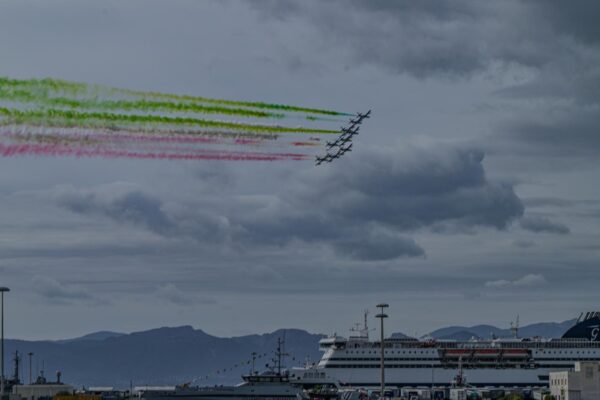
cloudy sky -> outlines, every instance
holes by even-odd
[[[102,329],[125,331],[189,324],[213,334],[231,336],[293,326],[323,333],[345,333],[365,308],[388,301],[391,330],[422,334],[443,325],[485,323],[507,326],[519,313],[522,322],[563,321],[600,305],[600,256],[600,23],[600,3],[593,1],[528,1],[246,0],[132,0],[128,1],[12,0],[0,2],[0,76],[19,78],[50,77],[129,88],[242,100],[261,100],[354,112],[374,109],[349,156],[317,169],[311,162],[250,163],[36,158],[0,158],[0,283],[13,289],[6,297],[7,336],[25,338],[65,338]]]

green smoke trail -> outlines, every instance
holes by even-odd
[[[167,94],[155,92],[147,92],[131,90],[119,89],[118,90],[131,95],[150,98],[174,100],[199,102],[225,105],[250,107],[262,109],[268,109],[291,112],[296,112],[334,116],[351,116],[354,114],[328,110],[294,106],[262,102],[238,101],[232,100],[216,99],[203,97],[183,95]]]
[[[53,126],[59,124],[69,127],[79,126],[84,127],[106,128],[120,124],[143,124],[154,125],[159,124],[173,126],[193,126],[207,128],[216,128],[243,131],[271,133],[331,134],[340,134],[337,130],[318,129],[299,127],[288,127],[276,125],[262,125],[201,119],[188,117],[170,117],[155,115],[121,114],[102,112],[80,112],[68,110],[51,109],[47,110],[16,110],[1,107],[0,114],[6,119],[6,123],[18,124],[29,123],[35,123]]]
[[[61,97],[48,97],[47,94],[39,94],[28,91],[20,90],[3,90],[0,85],[0,99],[19,102],[26,102],[39,104],[54,107],[66,107],[76,109],[133,111],[131,110],[146,111],[191,112],[197,113],[230,115],[234,116],[262,118],[284,118],[285,114],[261,111],[239,108],[231,108],[219,106],[208,106],[191,103],[150,101],[144,100],[131,101],[125,100],[86,100],[72,99]]]
[[[6,77],[0,77],[0,87],[5,88],[19,88],[40,93],[45,93],[54,92],[68,94],[73,96],[97,93],[101,88],[98,86],[94,86],[81,83],[77,83],[54,79],[49,78],[41,79],[19,80]]]
[[[180,95],[115,88],[107,88],[95,85],[95,86],[47,78],[39,80],[34,79],[28,80],[17,80],[8,78],[0,77],[0,86],[7,87],[20,88],[48,95],[53,92],[69,94],[75,96],[88,95],[97,96],[99,93],[106,92],[110,94],[120,94],[134,96],[144,99],[164,100],[201,103],[229,106],[244,107],[291,112],[298,112],[312,114],[332,116],[351,116],[352,114],[329,110],[270,103],[216,99],[196,96]]]

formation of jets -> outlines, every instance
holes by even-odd
[[[323,156],[316,156],[315,164],[319,165],[325,162],[330,162],[341,157],[346,153],[352,151],[352,145],[353,147],[352,138],[356,135],[358,135],[360,126],[364,119],[370,118],[371,110],[369,110],[365,113],[359,113],[349,121],[349,126],[341,127],[340,134],[335,141],[326,143],[327,153]]]

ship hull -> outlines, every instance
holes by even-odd
[[[523,387],[542,386],[548,386],[548,378],[550,372],[573,368],[566,365],[564,368],[502,369],[489,368],[485,369],[468,369],[463,372],[468,384],[474,386],[519,386]],[[457,375],[458,370],[447,368],[391,368],[386,370],[385,375],[386,385],[402,387],[409,386],[450,386]],[[327,379],[330,383],[342,386],[363,387],[380,387],[380,370],[371,368],[367,369],[333,368],[325,368]]]

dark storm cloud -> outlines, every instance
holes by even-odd
[[[576,0],[567,2],[560,0],[536,0],[531,3],[536,4],[537,8],[541,13],[545,20],[550,22],[557,31],[574,37],[587,43],[591,43],[596,44],[600,43],[600,26],[597,18],[600,13],[600,3],[595,1],[583,0]]]
[[[393,234],[381,232],[368,232],[363,237],[347,240],[341,240],[333,244],[334,248],[339,255],[365,261],[377,261],[393,259],[403,256],[416,257],[425,255],[424,251],[414,240],[400,237]]]
[[[86,191],[68,190],[68,189],[58,195],[58,203],[62,206],[74,212],[82,214],[95,214],[107,216],[117,221],[122,222],[138,224],[147,227],[153,231],[160,233],[168,230],[172,227],[172,223],[162,209],[160,201],[137,190],[117,194],[108,198],[101,198],[97,193]]]
[[[521,198],[524,205],[529,208],[542,207],[567,207],[571,206],[577,202],[570,200],[560,198],[552,197],[531,197],[529,198]]]
[[[465,75],[481,69],[483,65],[478,46],[466,41],[470,33],[470,23],[479,11],[473,10],[467,5],[460,2],[453,4],[449,2],[392,2],[332,1],[328,2],[308,1],[303,2],[258,0],[251,3],[265,15],[277,18],[303,17],[315,24],[323,32],[322,37],[332,45],[341,45],[349,48],[354,62],[380,65],[397,72],[407,72],[419,77],[431,75]]]
[[[103,216],[121,224],[131,224],[146,228],[150,231],[165,237],[189,237],[204,242],[224,241],[223,220],[216,214],[210,211],[201,211],[212,207],[207,203],[202,204],[202,209],[198,210],[193,206],[191,208],[179,205],[169,209],[169,205],[164,203],[160,198],[142,191],[138,188],[120,184],[115,184],[96,188],[92,190],[69,187],[61,187],[56,190],[55,197],[58,205],[78,214],[93,216]]]
[[[469,76],[483,71],[495,62],[508,65],[514,63],[529,67],[540,68],[556,57],[556,51],[564,51],[558,39],[573,38],[592,43],[598,40],[598,29],[591,10],[582,3],[580,7],[567,2],[524,2],[516,1],[498,2],[458,1],[411,1],[407,0],[389,1],[342,0],[323,2],[314,0],[302,1],[255,0],[251,3],[264,14],[276,18],[302,17],[311,22],[323,32],[323,39],[350,49],[356,62],[380,65],[392,71],[407,73],[420,78],[432,76]]]
[[[537,233],[546,232],[544,233],[566,234],[570,233],[570,229],[565,225],[560,223],[554,222],[549,219],[545,217],[537,216],[525,216],[520,220],[520,224],[521,228]]]
[[[600,153],[600,135],[598,135],[598,126],[600,126],[600,102],[587,110],[583,110],[578,107],[566,106],[552,115],[523,116],[503,124],[502,129],[506,132],[508,137],[517,142],[522,148],[517,150],[540,156],[568,157],[579,156],[597,157]]]
[[[328,170],[327,174],[306,190],[301,197],[309,203],[318,202],[325,207],[328,215],[334,218],[360,221],[360,226],[371,223],[403,231],[408,231],[425,227],[433,227],[440,224],[459,229],[463,227],[484,226],[504,229],[510,221],[523,213],[523,206],[510,185],[499,182],[492,182],[487,179],[482,165],[483,153],[476,150],[448,149],[433,151],[421,151],[413,148],[402,151],[383,151],[349,159],[347,163],[339,163]]]
[[[445,149],[438,151],[413,150],[403,152],[379,150],[303,174],[291,176],[296,182],[288,182],[291,188],[276,195],[249,200],[241,196],[218,194],[206,195],[190,204],[164,205],[158,197],[143,193],[134,188],[129,191],[108,186],[99,189],[69,190],[57,196],[58,204],[74,212],[107,217],[115,221],[145,227],[165,237],[188,237],[203,243],[218,243],[248,250],[268,246],[285,246],[297,241],[314,245],[328,245],[339,255],[361,260],[388,260],[404,256],[411,257],[423,256],[425,252],[415,241],[402,235],[420,229],[464,230],[479,227],[505,228],[512,220],[522,215],[523,207],[510,184],[488,181],[482,164],[483,153],[476,150]],[[210,216],[200,210],[212,209]]]
[[[328,1],[256,0],[251,3],[264,15],[274,18],[300,18],[313,24],[320,32],[319,38],[330,47],[347,49],[353,63],[378,65],[388,71],[410,75],[419,78],[469,78],[475,75],[498,76],[498,72],[505,72],[520,68],[529,71],[530,78],[506,85],[495,92],[499,98],[512,98],[514,110],[497,128],[503,139],[496,139],[510,144],[510,153],[579,157],[600,155],[600,140],[596,130],[600,123],[600,30],[597,18],[600,13],[600,3],[582,0],[573,2],[556,0],[488,2],[473,1],[345,0]],[[538,99],[533,109],[527,100]],[[522,107],[518,101],[524,101],[527,107]]]

